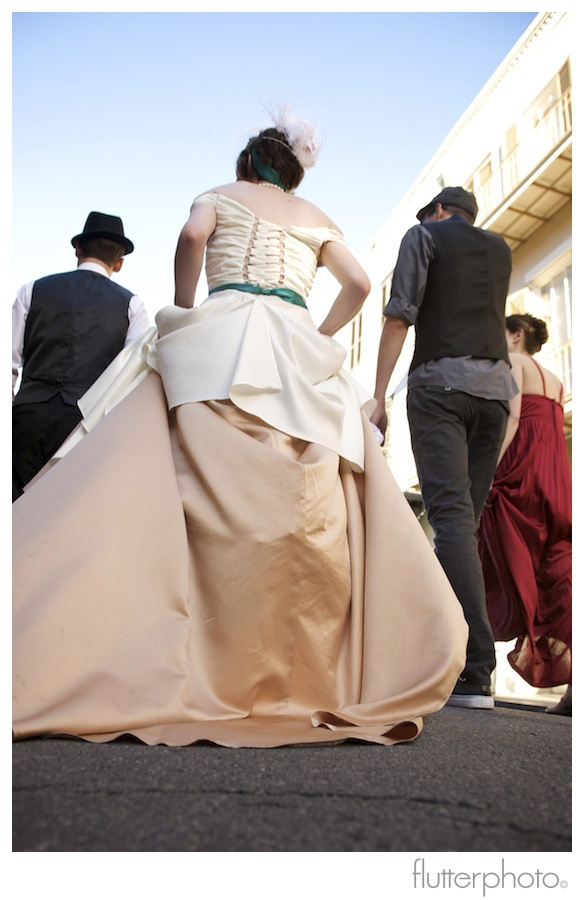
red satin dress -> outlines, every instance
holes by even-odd
[[[487,594],[487,608],[495,640],[506,641],[516,639],[515,647],[508,655],[510,664],[526,682],[536,687],[553,687],[571,682],[571,610],[572,598],[571,473],[563,430],[563,412],[561,404],[545,395],[545,383],[540,366],[532,360],[539,370],[544,384],[544,395],[523,394],[518,430],[497,469],[493,485],[482,516],[479,541]]]

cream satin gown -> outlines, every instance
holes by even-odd
[[[158,332],[124,350],[80,402],[85,418],[59,456],[14,505],[14,735],[18,739],[41,735],[75,735],[99,743],[129,733],[149,744],[185,745],[203,739],[236,748],[357,739],[385,744],[414,739],[422,728],[422,716],[443,707],[464,665],[468,630],[460,606],[412,511],[393,480],[366,418],[373,402],[343,368],[344,348],[318,332],[307,309],[276,297],[225,290],[212,294],[198,309],[163,308],[157,316]],[[267,288],[282,286],[308,297],[322,243],[343,238],[330,228],[281,227],[256,217],[249,209],[224,195],[209,193],[194,201],[215,206],[218,224],[207,248],[208,287],[248,282]]]

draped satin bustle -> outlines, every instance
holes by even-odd
[[[23,497],[15,511],[14,732],[17,737],[65,733],[101,742],[129,732],[147,743],[185,744],[204,739],[231,746],[263,746],[356,738],[386,744],[414,738],[422,728],[421,717],[442,707],[464,663],[466,628],[460,608],[416,520],[392,479],[368,424],[364,420],[365,474],[359,474],[329,449],[284,435],[226,401],[186,404],[169,415],[159,377],[153,372]]]
[[[490,495],[483,513],[480,534],[480,546],[486,583],[488,612],[496,640],[517,642],[508,656],[511,666],[530,684],[536,687],[548,687],[566,684],[571,680],[572,539],[571,530],[571,475],[564,437],[562,407],[551,398],[535,394],[523,394],[518,431],[498,467]]]
[[[346,350],[316,329],[308,310],[279,298],[223,289],[192,311],[167,306],[157,315],[157,328],[122,352],[79,403],[85,418],[51,462],[14,505],[14,737],[65,734],[103,742],[128,733],[150,744],[186,745],[203,739],[232,747],[262,747],[355,739],[387,744],[413,739],[422,729],[422,717],[443,707],[463,667],[468,631],[460,606],[415,517],[393,479],[366,417],[373,401],[343,367]],[[212,200],[222,206],[206,270],[240,283],[242,260],[254,219],[242,206]],[[295,229],[283,286],[306,296],[316,267],[315,252],[325,240],[337,238],[329,229]],[[269,223],[263,225],[271,259]],[[233,241],[233,218],[241,240]]]

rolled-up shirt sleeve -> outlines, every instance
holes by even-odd
[[[383,311],[384,316],[398,318],[410,325],[415,325],[423,299],[426,286],[429,266],[434,254],[434,245],[431,233],[420,224],[409,229],[402,240],[393,276],[390,299]]]
[[[128,312],[129,324],[124,346],[126,346],[142,336],[150,327],[148,314],[141,300],[135,294],[130,301]]]

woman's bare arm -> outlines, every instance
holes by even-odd
[[[325,335],[332,336],[355,317],[361,308],[370,290],[371,285],[368,277],[364,270],[343,243],[330,241],[325,243],[321,249],[319,262],[326,267],[340,284],[341,289],[326,317],[319,327],[319,331]]]
[[[178,242],[175,257],[175,293],[174,304],[186,308],[193,308],[196,288],[203,264],[205,248],[209,238],[216,226],[216,215],[213,207],[203,204],[196,204],[187,222],[181,231]]]
[[[498,466],[506,451],[512,442],[517,432],[520,419],[523,390],[523,370],[521,354],[510,353],[509,356],[511,364],[511,373],[519,389],[518,394],[509,401],[510,411],[506,431],[497,462]]]

